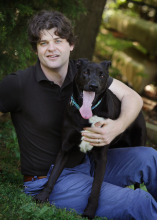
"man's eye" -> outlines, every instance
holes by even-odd
[[[47,44],[46,42],[40,42],[40,45],[43,46]]]
[[[54,41],[58,44],[62,42],[60,39],[56,39],[58,40]]]

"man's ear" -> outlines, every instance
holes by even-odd
[[[103,68],[103,69],[108,71],[111,65],[111,61],[104,60],[106,61],[103,61],[100,63]]]
[[[70,45],[70,51],[72,52],[74,48],[74,45]]]
[[[86,58],[81,58],[77,60],[76,65],[78,69],[81,65],[82,65],[86,64],[90,61]]]

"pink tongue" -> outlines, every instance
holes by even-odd
[[[83,91],[83,104],[80,109],[80,111],[79,109],[81,115],[84,119],[88,119],[92,117],[92,109],[91,111],[92,103],[93,101],[95,96],[95,92],[91,92]]]

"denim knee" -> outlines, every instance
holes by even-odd
[[[137,163],[141,163],[143,165],[145,164],[153,166],[153,162],[156,166],[157,158],[157,151],[151,147],[137,147],[133,153],[134,153],[135,161],[136,159]]]

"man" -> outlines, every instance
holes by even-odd
[[[21,156],[21,171],[24,176],[25,193],[33,195],[38,194],[47,182],[61,144],[61,127],[63,119],[63,113],[66,105],[72,92],[72,83],[76,70],[76,61],[69,60],[70,53],[74,48],[74,42],[75,40],[70,22],[63,14],[56,12],[42,11],[35,15],[31,20],[29,24],[29,40],[38,57],[38,61],[36,65],[25,70],[8,75],[0,84],[0,112],[11,112],[12,121],[15,127],[19,143]],[[151,148],[143,147],[134,147],[136,148],[114,149],[108,151],[108,160],[105,177],[104,181],[102,185],[98,208],[95,215],[115,219],[157,219],[157,205],[155,199],[157,199],[157,176],[156,172],[157,156],[156,151]],[[50,202],[61,208],[74,209],[81,214],[86,206],[91,189],[93,178],[91,175],[91,165],[87,156],[81,163],[74,167],[65,168],[58,180],[49,198]],[[137,116],[142,106],[142,102],[139,95],[118,80],[110,78],[108,84],[110,90],[121,100],[122,104],[120,117],[114,121],[108,119],[104,120],[105,127],[99,128],[85,128],[94,132],[87,137],[84,133],[85,139],[98,147],[100,147],[111,142],[115,137],[126,129]],[[139,189],[134,191],[123,187],[137,182],[141,183],[143,180],[150,194]],[[96,141],[100,139],[100,144]]]

